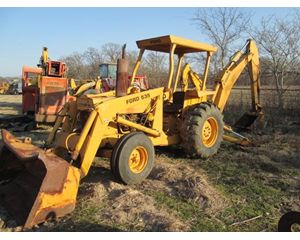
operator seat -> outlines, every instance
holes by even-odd
[[[185,92],[179,91],[173,93],[173,102],[169,102],[165,103],[163,107],[163,111],[166,113],[180,113],[183,107],[184,100],[185,96]]]

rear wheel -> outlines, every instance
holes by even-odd
[[[153,145],[151,141],[145,134],[141,133],[137,133],[133,134],[129,134],[121,140],[120,138],[120,144],[117,144],[113,152],[111,163],[112,168],[115,175],[119,179],[126,184],[136,184],[141,182],[148,177],[153,167],[154,161],[154,149]]]
[[[198,157],[207,158],[215,154],[218,150],[222,141],[224,132],[223,127],[224,127],[223,116],[221,112],[217,107],[212,104],[208,103],[202,103],[192,107],[187,113],[184,119],[181,131],[182,145],[186,153],[194,157]]]

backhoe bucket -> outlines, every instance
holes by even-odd
[[[78,168],[72,166],[68,162],[51,152],[47,152],[31,144],[28,138],[21,142],[6,130],[2,130],[2,140],[0,143],[0,203],[16,221],[17,223],[25,228],[30,228],[35,225],[54,218],[63,216],[68,213],[72,212],[75,207],[76,199],[80,178],[80,173]]]
[[[248,111],[250,112],[245,112],[242,116],[233,126],[240,129],[248,129],[258,120],[260,120],[263,115],[263,113],[261,112],[254,112]]]

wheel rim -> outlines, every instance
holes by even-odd
[[[132,172],[137,174],[142,172],[145,168],[148,162],[148,155],[147,151],[144,147],[140,146],[134,148],[130,155],[129,160],[129,167]]]
[[[202,130],[202,139],[203,143],[206,147],[210,147],[214,145],[217,139],[218,131],[218,125],[216,119],[212,117],[209,117],[204,123]]]

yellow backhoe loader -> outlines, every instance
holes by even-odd
[[[4,81],[2,82],[0,82],[0,94],[6,94],[8,91],[10,87],[10,84],[8,82]]]
[[[180,145],[188,154],[198,158],[210,157],[217,152],[224,137],[224,125],[222,112],[234,84],[245,67],[249,66],[253,99],[251,112],[247,116],[258,116],[262,114],[259,98],[259,60],[258,51],[254,42],[249,40],[243,52],[237,52],[219,76],[214,87],[210,89],[206,88],[211,57],[217,49],[211,45],[169,35],[155,38],[137,41],[140,52],[130,80],[134,82],[145,51],[157,51],[169,54],[169,72],[167,86],[147,90],[143,91],[136,86],[129,87],[124,83],[128,78],[126,66],[126,59],[119,59],[118,64],[117,83],[116,90],[105,93],[78,96],[75,101],[68,102],[63,108],[47,141],[48,149],[44,150],[34,146],[29,138],[22,140],[16,138],[6,130],[2,130],[2,140],[0,148],[0,182],[0,201],[24,228],[29,228],[48,219],[59,217],[71,212],[75,207],[77,192],[81,178],[87,175],[96,155],[103,156],[111,156],[111,169],[114,175],[125,184],[136,184],[146,179],[152,169],[154,162],[154,146]],[[191,70],[189,64],[183,66],[184,56],[191,53],[203,53],[206,57],[204,71],[201,77]],[[179,57],[175,68],[175,56]]]

